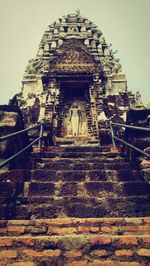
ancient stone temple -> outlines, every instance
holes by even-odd
[[[120,63],[112,49],[106,42],[102,33],[92,22],[78,14],[71,14],[61,18],[50,25],[43,35],[36,58],[29,61],[22,81],[22,91],[11,100],[11,105],[5,106],[0,106],[0,137],[29,126],[44,121],[44,131],[41,146],[34,142],[33,148],[27,151],[0,171],[0,266],[127,266],[149,266],[150,252],[150,161],[140,154],[132,151],[117,143],[118,147],[112,147],[110,121],[146,127],[147,131],[139,132],[130,130],[116,130],[115,133],[131,143],[148,152],[150,140],[149,132],[150,120],[150,109],[146,111],[138,93],[135,95],[127,90],[127,82]],[[23,131],[20,135],[4,141],[3,145],[0,145],[0,160],[2,161],[26,146],[41,133],[35,128],[28,132]]]
[[[123,122],[126,118],[126,113],[129,108],[136,105],[137,101],[133,95],[127,91],[127,82],[120,63],[115,57],[111,47],[106,42],[103,34],[93,23],[86,18],[79,15],[72,14],[65,16],[51,24],[45,32],[42,38],[36,58],[30,60],[25,72],[22,84],[22,92],[17,97],[17,101],[23,113],[26,126],[40,121],[45,120],[50,129],[54,128],[53,133],[56,137],[88,137],[94,139],[100,138],[101,144],[106,142],[108,124],[108,120]]]

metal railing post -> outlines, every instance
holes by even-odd
[[[39,137],[40,137],[38,145],[39,149],[41,149],[42,144],[43,130],[43,124],[41,124],[40,129],[40,133]]]
[[[112,141],[113,147],[116,147],[114,136],[114,132],[112,122],[110,120],[110,128]]]

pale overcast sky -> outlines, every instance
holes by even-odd
[[[21,82],[28,60],[32,58],[36,55],[41,38],[48,25],[55,21],[58,18],[80,9],[81,14],[94,22],[103,33],[108,44],[112,43],[113,50],[118,50],[117,57],[119,58],[123,68],[123,71],[126,75],[129,89],[139,90],[142,95],[143,100],[147,103],[150,102],[150,0],[64,0],[0,0],[0,104],[7,104],[9,99],[21,90]]]

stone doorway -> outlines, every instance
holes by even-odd
[[[85,96],[87,88],[88,90],[88,85],[87,83],[73,82],[66,82],[61,85],[61,87],[63,91],[63,104],[62,111],[63,115],[62,124],[62,128],[61,132],[63,137],[87,137],[88,135],[87,117],[86,114],[86,101]]]

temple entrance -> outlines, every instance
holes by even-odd
[[[63,112],[62,131],[62,135],[65,137],[87,137],[88,135],[87,119],[86,114],[86,106],[85,95],[85,91],[88,87],[87,88],[88,84],[86,82],[86,84],[78,82],[72,83],[73,82],[62,83],[63,92],[64,96],[63,103]]]

